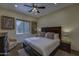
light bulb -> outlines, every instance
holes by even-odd
[[[35,12],[33,11],[37,12],[37,9],[35,8],[34,7],[32,11]]]
[[[14,7],[18,7],[17,3],[16,5],[15,3]]]

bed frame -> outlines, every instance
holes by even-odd
[[[60,42],[61,40],[61,27],[44,27],[40,30],[43,32],[51,32],[58,33],[59,34]]]
[[[45,27],[41,28],[41,31],[44,32],[52,32],[60,34],[59,35],[60,41],[61,43],[61,27]],[[27,52],[32,56],[43,56],[40,54],[29,45],[25,43],[27,43],[28,42],[24,43],[23,42],[23,46],[26,52]],[[51,56],[55,55],[56,51],[57,51],[59,46],[49,55]],[[27,48],[28,48],[28,49],[27,50]]]

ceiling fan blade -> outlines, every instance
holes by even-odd
[[[38,9],[37,12],[38,13],[40,13]]]
[[[34,7],[29,5],[24,5],[24,6],[29,7]]]
[[[45,7],[43,6],[41,7],[36,7],[40,9],[45,9]]]
[[[27,12],[32,12],[33,9],[32,9]]]

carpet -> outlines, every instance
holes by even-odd
[[[76,56],[73,54],[71,54],[59,49],[56,53],[55,56]],[[24,49],[21,49],[19,50],[18,51],[19,56],[30,56]]]

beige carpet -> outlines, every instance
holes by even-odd
[[[62,50],[58,50],[55,55],[56,56],[75,56],[75,54],[73,54],[66,52]]]
[[[66,52],[62,50],[58,50],[55,55],[56,56],[74,56],[76,55],[72,54]],[[27,52],[26,53],[24,49],[20,49],[18,52],[20,57],[21,56],[29,56],[29,55]]]
[[[18,43],[20,44],[17,44],[14,48],[9,51],[9,56],[18,56],[19,55],[18,50],[22,49],[22,47],[23,49],[22,44]]]
[[[23,49],[22,49],[18,50],[19,57],[20,56],[29,56],[29,54]]]
[[[16,47],[9,52],[9,56],[28,56],[30,55],[26,52],[25,51],[22,46],[22,44],[18,44]],[[75,56],[75,54],[71,54],[59,49],[56,53],[55,56]]]

